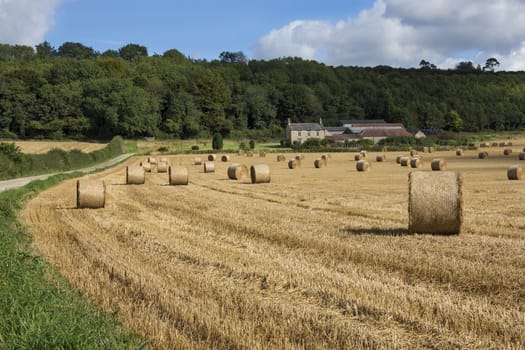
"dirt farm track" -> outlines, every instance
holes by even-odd
[[[147,172],[145,185],[125,185],[125,166],[144,162],[146,157],[134,157],[114,168],[89,176],[106,181],[106,206],[102,209],[76,209],[76,180],[70,180],[48,190],[27,203],[21,215],[34,236],[35,249],[60,270],[83,294],[117,316],[123,323],[151,340],[154,349],[525,349],[525,181],[507,181],[507,167],[520,163],[517,156],[525,144],[515,143],[511,156],[504,156],[502,147],[487,148],[490,157],[478,160],[478,151],[468,151],[460,158],[453,151],[424,154],[423,171],[429,171],[431,158],[445,158],[449,169],[463,174],[464,223],[460,235],[408,234],[408,173],[414,170],[395,163],[395,156],[402,153],[388,153],[385,162],[376,162],[376,153],[369,153],[370,172],[357,172],[353,153],[332,153],[326,168],[314,169],[314,161],[320,154],[306,154],[301,167],[291,170],[272,153],[262,158],[232,155],[229,162],[215,161],[215,173],[204,173],[202,166],[193,165],[193,155],[167,156],[171,164],[186,166],[189,172],[188,186],[169,186],[167,173]],[[257,184],[227,179],[227,167],[235,162],[270,165],[271,183]]]

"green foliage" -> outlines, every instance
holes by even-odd
[[[251,150],[255,149],[255,139],[254,141],[253,139],[249,141],[249,146]]]
[[[212,148],[215,150],[221,150],[223,147],[223,138],[221,134],[220,133],[216,133],[213,135],[212,142]]]
[[[123,349],[138,348],[146,345],[135,335],[125,333],[121,325],[82,298],[58,273],[41,258],[35,255],[31,243],[30,237],[21,224],[17,222],[17,213],[21,206],[20,203],[29,196],[58,183],[62,179],[79,175],[56,176],[46,181],[38,181],[20,189],[0,192],[0,316],[0,349]]]
[[[199,150],[199,146],[197,145],[192,145],[191,148],[191,150]]]
[[[168,152],[168,147],[162,146],[163,147],[159,147],[158,150],[159,152],[163,153]]]

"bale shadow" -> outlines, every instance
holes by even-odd
[[[365,235],[388,236],[403,236],[414,235],[409,232],[407,228],[395,228],[391,229],[373,228],[359,228],[347,227],[340,230],[340,232],[345,234],[360,235]]]

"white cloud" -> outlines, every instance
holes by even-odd
[[[511,70],[525,70],[525,21],[518,20],[525,17],[525,3],[521,0],[438,0],[422,2],[418,0],[377,0],[372,8],[364,10],[355,18],[350,18],[334,23],[319,21],[295,21],[262,37],[253,49],[254,58],[272,58],[286,56],[299,56],[310,59],[316,59],[332,65],[350,65],[373,66],[382,64],[405,67],[417,67],[421,59],[425,59],[443,68],[451,68],[460,61],[470,60],[477,64],[483,64],[488,57],[496,57],[501,63],[500,69]],[[465,57],[465,52],[471,55]]]
[[[56,8],[63,0],[0,0],[0,43],[15,44],[19,44],[33,46],[40,43],[44,40],[45,35],[53,25],[53,15]]]

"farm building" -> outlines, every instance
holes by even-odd
[[[326,129],[323,125],[321,119],[319,123],[292,123],[288,119],[288,124],[286,128],[286,139],[292,143],[297,142],[302,143],[310,138],[324,139],[327,133]]]

